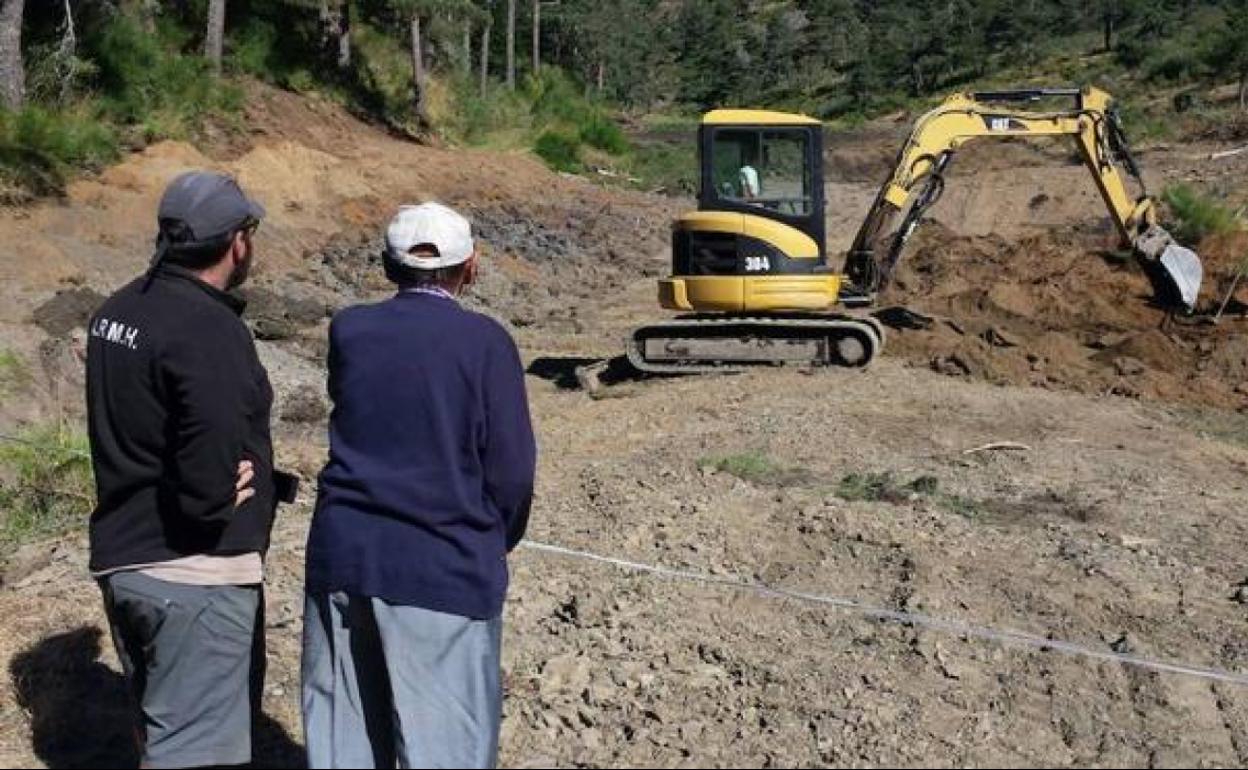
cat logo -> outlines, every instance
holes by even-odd
[[[1019,121],[1010,117],[1000,116],[984,115],[982,117],[988,130],[995,132],[1026,131],[1026,126]]]

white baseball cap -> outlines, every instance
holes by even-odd
[[[458,265],[467,261],[475,249],[468,220],[454,210],[434,201],[422,204],[402,206],[387,227],[385,239],[386,254],[388,258],[406,267],[423,270],[433,270]],[[417,247],[430,247],[437,256],[422,256],[410,253]]]

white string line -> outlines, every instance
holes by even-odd
[[[1199,665],[1154,659],[1131,654],[1098,649],[1075,643],[1012,630],[1005,630],[922,614],[875,607],[854,599],[824,595],[769,586],[736,578],[646,564],[524,539],[519,546],[532,550],[616,566],[622,569],[691,582],[723,586],[748,591],[771,598],[791,599],[839,608],[875,619],[924,627],[954,635],[978,638],[1011,646],[1029,647],[1044,651],[1051,650],[1070,655],[1134,666],[1145,669],[1238,685],[1248,685],[1248,675]]]
[[[693,582],[723,586],[750,591],[763,596],[791,599],[843,609],[876,619],[921,626],[959,636],[973,637],[1009,645],[1056,651],[1071,655],[1130,665],[1151,670],[1240,685],[1248,685],[1248,675],[1179,662],[1170,662],[1123,653],[1101,650],[1074,643],[1017,631],[996,629],[938,617],[871,606],[854,599],[817,594],[747,582],[740,579],[650,565],[525,539],[520,545],[527,548],[611,565],[624,569]],[[21,438],[0,434],[0,440],[21,444],[46,451],[66,453],[79,456],[90,456],[86,451],[44,446]]]

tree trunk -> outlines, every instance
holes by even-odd
[[[605,84],[605,66],[604,62],[600,61],[598,62],[596,76],[596,83],[597,91],[600,95],[603,92]]]
[[[1248,69],[1240,71],[1239,103],[1242,110],[1248,110]]]
[[[1114,20],[1112,10],[1106,10],[1103,17],[1103,27],[1104,49],[1107,53],[1112,50],[1112,40],[1114,29]]]
[[[59,97],[62,103],[67,101],[74,85],[74,73],[72,63],[76,58],[77,50],[77,38],[74,19],[70,0],[63,0],[64,4],[65,28],[60,49],[57,56],[65,62],[64,69],[57,68],[62,79]]]
[[[533,6],[532,19],[533,23],[532,36],[532,71],[536,76],[540,71],[540,6],[541,0],[533,0]]]
[[[335,23],[332,29],[336,42],[336,65],[339,71],[350,70],[352,57],[350,26],[350,5],[349,0],[340,0],[337,10],[332,19]]]
[[[487,93],[488,77],[488,68],[490,45],[491,25],[487,22],[482,29],[481,35],[480,58],[480,94],[483,99]]]
[[[515,44],[516,0],[508,0],[507,17],[507,28],[506,51],[507,62],[506,67],[506,78],[507,86],[510,90],[514,90],[516,85],[515,70]]]
[[[415,110],[418,122],[422,127],[427,125],[427,118],[425,100],[425,70],[423,56],[421,25],[420,16],[412,16],[410,27],[414,93],[415,97]]]
[[[351,63],[349,0],[333,0],[332,7],[329,0],[319,0],[319,12],[321,31],[321,47],[325,56],[334,60],[335,65],[339,71],[349,70]]]
[[[318,0],[318,17],[320,37],[320,47],[322,54],[328,57],[330,52],[334,47],[334,39],[336,27],[336,21],[329,5],[329,0]]]
[[[21,47],[24,0],[0,0],[0,105],[13,110],[20,109],[24,103],[25,93],[25,74]]]
[[[465,19],[463,23],[462,69],[463,75],[466,79],[470,77],[472,68],[471,43],[471,21]]]
[[[226,0],[210,0],[208,9],[207,26],[204,49],[204,55],[208,59],[213,72],[219,75],[221,71],[226,9]]]

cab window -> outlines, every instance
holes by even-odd
[[[806,130],[748,129],[726,128],[716,130],[712,143],[712,179],[717,197],[725,201],[754,206],[787,215],[806,216],[812,211],[811,177],[807,161],[809,136]]]

